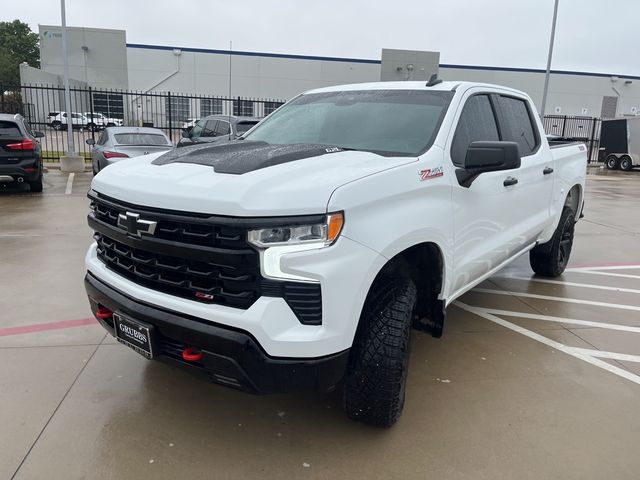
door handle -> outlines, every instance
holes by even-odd
[[[508,177],[504,180],[503,185],[506,187],[514,185],[518,183],[518,179],[514,177]]]
[[[545,167],[543,171],[543,175],[547,175],[553,173],[554,171],[554,169],[550,167]]]

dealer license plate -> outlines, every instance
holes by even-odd
[[[115,337],[117,341],[131,348],[148,359],[152,359],[154,354],[153,347],[153,326],[114,312],[113,316],[115,331]]]

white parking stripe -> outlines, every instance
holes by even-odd
[[[593,357],[604,358],[640,363],[640,355],[633,355],[621,353],[603,351],[599,350],[581,348],[573,347],[573,350],[577,353],[588,355]]]
[[[640,269],[640,265],[634,264],[629,265],[613,265],[605,266],[597,267],[599,266],[578,267],[574,267],[566,268],[566,271],[591,271],[595,270],[599,271],[612,270],[627,270]]]
[[[473,290],[473,292],[494,294],[537,299],[587,305],[635,311],[640,311],[640,306],[636,306],[620,304],[602,302],[560,297],[541,295],[521,292],[517,292],[502,290],[498,290],[477,288]]]
[[[630,326],[618,324],[613,324],[602,322],[598,322],[574,319],[552,316],[503,310],[482,307],[485,312],[497,315],[511,316],[512,317],[537,320],[576,325],[621,331],[625,331],[633,333],[640,333],[640,327]]]
[[[75,173],[69,173],[69,174],[66,185],[65,194],[68,195],[72,193],[73,181],[74,181]]]
[[[483,308],[470,306],[459,301],[454,301],[455,305],[474,314],[535,340],[548,346],[598,367],[615,374],[632,382],[640,385],[640,376],[634,374],[630,372],[593,357],[592,355],[583,353],[572,347],[568,347],[560,343],[507,321],[487,312]]]
[[[590,270],[576,270],[572,272],[579,273],[581,273],[599,275],[624,278],[629,278],[633,279],[640,280],[640,276],[636,275],[626,274],[622,274],[609,272]]]
[[[507,276],[495,277],[492,278],[513,279],[534,282],[540,283],[564,285],[583,288],[587,288],[620,292],[627,293],[635,293],[640,294],[640,289],[633,289],[590,284],[585,283],[567,282],[558,280],[544,279],[529,277]]]

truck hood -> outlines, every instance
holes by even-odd
[[[301,145],[285,147],[245,141],[225,144],[188,147],[167,153],[150,154],[114,164],[102,170],[93,180],[91,188],[101,194],[132,204],[180,211],[235,216],[270,216],[316,214],[325,212],[330,196],[336,188],[364,177],[414,161],[416,157],[388,157],[369,152],[351,151],[315,145]]]

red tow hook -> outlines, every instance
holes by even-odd
[[[200,361],[203,357],[203,353],[198,349],[194,347],[188,347],[183,350],[182,355],[183,359],[188,362],[195,362]]]
[[[112,317],[113,313],[113,312],[104,307],[100,307],[95,314],[96,317],[104,320]]]

